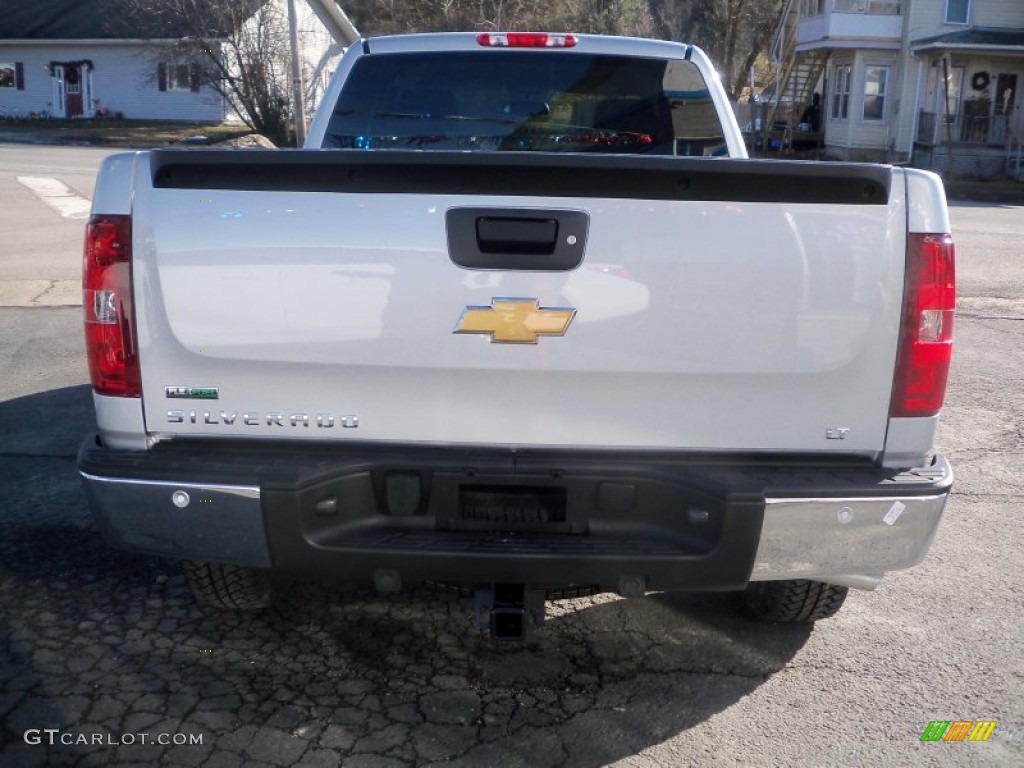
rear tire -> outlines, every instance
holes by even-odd
[[[196,561],[183,561],[182,567],[194,597],[202,606],[238,611],[259,611],[268,607],[271,600],[271,582],[269,570],[228,564]]]
[[[747,606],[757,618],[768,621],[794,623],[810,622],[831,617],[841,608],[848,593],[848,588],[810,580],[752,581],[743,594]]]

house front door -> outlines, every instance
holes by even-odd
[[[82,116],[84,113],[82,71],[82,65],[65,65],[64,72],[65,96],[65,116],[69,118]]]
[[[994,89],[993,119],[994,125],[1001,123],[1005,126],[1004,133],[1009,129],[1016,137],[1019,142],[1024,136],[1024,111],[1021,106],[1024,101],[1024,72],[1000,72],[994,80],[995,90]],[[1005,143],[1006,139],[1005,134],[998,143]]]

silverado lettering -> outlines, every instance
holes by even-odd
[[[233,425],[240,415],[237,411],[228,412],[223,410],[218,412],[174,409],[166,411],[166,419],[168,424],[181,424],[185,423],[215,425],[222,423],[227,426]],[[246,412],[241,415],[243,424],[250,426],[260,426],[265,418],[267,426],[310,427],[312,417],[306,413],[294,413],[287,416],[280,412],[267,412],[261,416],[260,412]],[[328,413],[317,413],[312,416],[318,428],[333,428],[337,422],[344,428],[356,428],[359,424],[358,416],[347,414],[339,416]]]

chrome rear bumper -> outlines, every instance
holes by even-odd
[[[486,455],[473,453],[447,454],[416,447],[385,454],[363,448],[339,455],[326,451],[308,455],[272,446],[171,446],[140,452],[111,451],[91,440],[82,445],[79,466],[90,505],[107,541],[121,548],[164,556],[276,568],[296,576],[369,579],[381,568],[399,572],[405,584],[424,579],[482,582],[593,584],[614,590],[623,577],[642,577],[651,589],[739,589],[750,581],[810,579],[863,589],[873,589],[885,572],[912,567],[924,558],[935,535],[954,477],[946,459],[937,456],[929,466],[902,472],[865,465],[809,466],[795,462],[730,464],[720,461],[589,454]],[[460,504],[459,491],[467,484],[498,490],[528,481],[531,489],[567,489],[567,530],[527,529],[471,521],[453,526],[449,511]],[[388,498],[390,472],[400,479],[416,478],[411,505]]]
[[[929,496],[870,498],[767,498],[759,545],[751,577],[752,581],[795,579],[810,579],[863,589],[873,589],[879,582],[883,573],[915,566],[925,557],[937,530],[949,494],[945,492]]]

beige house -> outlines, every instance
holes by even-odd
[[[987,177],[1024,174],[1021,143],[1024,138],[1024,0],[788,0],[774,48],[781,75],[772,106],[775,119],[788,122],[794,130],[815,92],[821,94],[820,125],[823,146],[829,155],[844,159],[898,162],[942,171],[951,166],[956,175]]]

